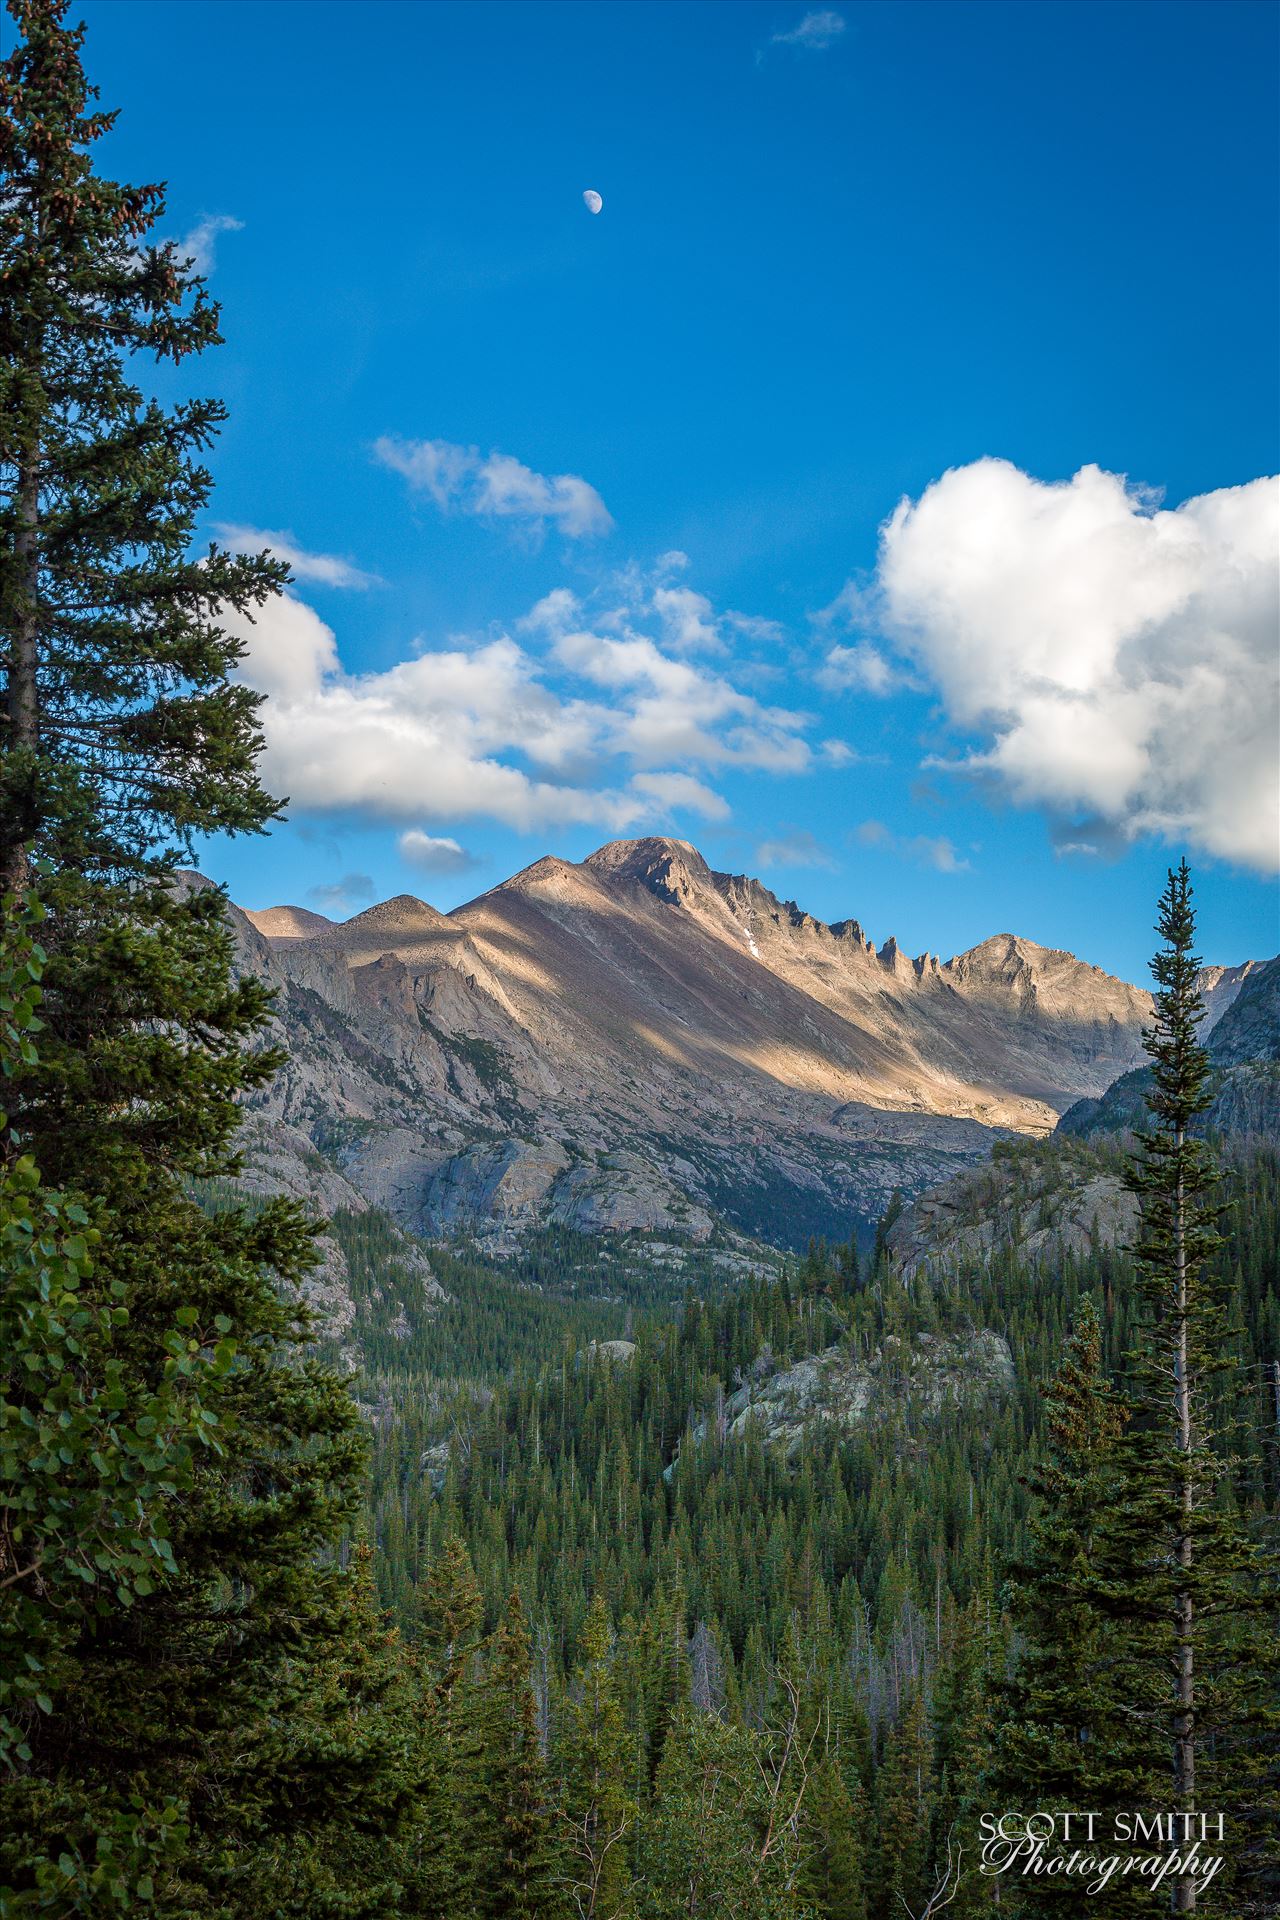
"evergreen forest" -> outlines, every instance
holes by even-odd
[[[1044,1181],[1113,1173],[1137,1200],[1132,1243],[1025,1249],[1016,1212],[981,1257],[904,1269],[888,1243],[818,1242],[731,1282],[693,1248],[681,1279],[584,1236],[547,1230],[501,1265],[465,1242],[419,1249],[378,1209],[319,1222],[301,1202],[242,1193],[236,1134],[243,1102],[281,1069],[262,984],[236,970],[223,893],[186,878],[205,835],[267,832],[281,805],[259,782],[260,699],[240,677],[226,610],[249,614],[288,580],[279,560],[192,544],[213,487],[205,461],[225,411],[210,398],[161,404],[150,369],[196,362],[220,343],[220,313],[192,264],[155,236],[164,190],[112,181],[95,163],[114,116],[98,104],[65,0],[11,0],[0,84],[0,584],[5,692],[0,738],[0,1917],[154,1915],[160,1920],[898,1920],[900,1916],[1191,1912],[1239,1920],[1280,1912],[1280,1149],[1263,1137],[1209,1137],[1191,876],[1177,864],[1158,905],[1151,1090],[1138,1134],[1001,1145],[1003,1173],[1046,1206]],[[1089,1893],[1055,1827],[1035,1872],[990,1871],[983,1817],[1082,1811],[1222,1819],[1221,1866],[1109,1877]],[[346,1255],[355,1333],[330,1340],[303,1294],[322,1228]]]

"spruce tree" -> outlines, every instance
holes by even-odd
[[[486,1705],[481,1659],[483,1605],[470,1554],[455,1534],[431,1566],[420,1597],[421,1644],[428,1680],[420,1706],[420,1737],[428,1759],[422,1811],[423,1836],[417,1910],[428,1920],[472,1920],[486,1888],[496,1881],[501,1856],[500,1811],[494,1800],[490,1750],[486,1741]]]
[[[879,1841],[878,1856],[878,1913],[887,1920],[905,1905],[910,1913],[919,1913],[925,1904],[933,1794],[932,1761],[926,1705],[923,1694],[917,1687],[904,1704],[902,1716],[889,1735],[877,1785]]]
[[[112,1356],[138,1396],[164,1392],[178,1323],[198,1354],[227,1359],[216,1415],[222,1450],[202,1449],[167,1533],[174,1564],[148,1590],[127,1581],[65,1648],[69,1683],[28,1733],[30,1754],[0,1787],[0,1816],[12,1910],[73,1912],[100,1846],[121,1830],[186,1832],[151,1889],[158,1912],[258,1916],[255,1871],[287,1843],[297,1863],[297,1913],[324,1910],[305,1889],[306,1861],[324,1855],[348,1787],[342,1768],[271,1744],[305,1713],[307,1663],[340,1644],[344,1618],[330,1544],[358,1501],[365,1444],[347,1389],[298,1347],[309,1334],[297,1287],[312,1257],[312,1231],[297,1206],[204,1214],[192,1198],[192,1182],[233,1178],[239,1098],[272,1074],[279,1058],[259,1040],[268,1005],[260,984],[236,977],[223,895],[177,875],[198,834],[262,830],[277,810],[257,779],[257,696],[233,675],[242,649],[222,623],[225,608],[249,615],[285,578],[277,563],[192,546],[212,485],[201,459],[224,414],[215,400],[165,406],[145,397],[134,360],[186,360],[218,342],[218,310],[172,245],[149,239],[165,205],[159,185],[122,186],[95,171],[94,151],[114,118],[96,109],[63,0],[9,0],[20,38],[0,72],[0,598],[5,686],[0,718],[0,871],[17,900],[39,889],[47,954],[39,1058],[12,1079],[7,1103],[14,1136],[46,1181],[88,1212],[98,1235],[83,1310],[113,1315]],[[65,1893],[44,1885],[47,1859],[68,1861]]]
[[[861,1789],[852,1796],[836,1759],[827,1753],[815,1767],[806,1786],[801,1840],[804,1856],[799,1882],[800,1893],[819,1920],[866,1920],[867,1807]]]
[[[1151,1059],[1150,1130],[1141,1136],[1126,1178],[1140,1203],[1134,1298],[1116,1297],[1133,1342],[1120,1391],[1104,1378],[1100,1328],[1085,1305],[1049,1402],[1049,1456],[1032,1485],[1040,1500],[1030,1561],[1014,1578],[1013,1618],[1027,1641],[1002,1710],[994,1784],[1026,1806],[1097,1812],[1170,1810],[1195,1838],[1198,1816],[1225,1820],[1225,1870],[1202,1892],[1195,1874],[1183,1875],[1160,1895],[1176,1912],[1235,1913],[1273,1893],[1277,1781],[1276,1562],[1247,1528],[1225,1432],[1230,1420],[1232,1347],[1223,1337],[1230,1270],[1217,1260],[1221,1211],[1215,1157],[1196,1128],[1210,1098],[1210,1065],[1197,1033],[1202,1018],[1189,874],[1185,862],[1171,872],[1160,903],[1154,1022],[1145,1042]],[[1156,1897],[1135,1884],[1115,1883],[1092,1901],[1099,1912],[1152,1909]],[[1079,1890],[1040,1881],[1033,1907],[1070,1906]]]
[[[1145,1100],[1151,1120],[1126,1175],[1140,1206],[1140,1231],[1134,1247],[1142,1314],[1132,1364],[1129,1488],[1115,1519],[1124,1563],[1116,1598],[1143,1624],[1152,1666],[1173,1676],[1155,1726],[1163,1750],[1164,1786],[1174,1813],[1187,1819],[1225,1814],[1236,1824],[1227,1841],[1228,1872],[1202,1902],[1195,1875],[1182,1876],[1173,1887],[1173,1911],[1217,1910],[1233,1880],[1237,1899],[1268,1878],[1266,1836],[1277,1818],[1276,1559],[1250,1537],[1241,1516],[1225,1436],[1220,1378],[1234,1364],[1231,1343],[1223,1338],[1230,1275],[1213,1262],[1223,1212],[1219,1167],[1198,1126],[1212,1098],[1210,1062],[1198,1034],[1203,1019],[1190,874],[1185,860],[1168,874],[1156,924],[1163,943],[1154,958],[1155,1020],[1145,1039],[1153,1085]]]
[[[959,1859],[958,1882],[947,1904],[954,1920],[974,1920],[995,1905],[997,1891],[992,1879],[979,1874],[980,1816],[986,1809],[986,1779],[990,1763],[990,1711],[991,1677],[988,1667],[988,1641],[978,1596],[965,1609],[954,1611],[944,1634],[933,1694],[934,1764],[937,1784],[933,1815],[932,1857],[938,1871],[947,1862],[948,1846]]]
[[[997,1692],[995,1752],[987,1784],[994,1814],[1095,1812],[1107,1832],[1115,1813],[1149,1805],[1158,1785],[1149,1725],[1158,1700],[1158,1684],[1145,1653],[1141,1624],[1127,1614],[1114,1543],[1115,1519],[1129,1497],[1124,1403],[1104,1374],[1101,1329],[1091,1297],[1081,1303],[1059,1370],[1046,1394],[1046,1451],[1027,1481],[1036,1500],[1030,1524],[1031,1551],[1010,1573],[1006,1598],[1020,1648],[1012,1676]],[[1039,1878],[1027,1895],[1032,1911],[1075,1913],[1082,1895],[1079,1882],[1064,1875]],[[1126,1884],[1116,1884],[1089,1900],[1099,1914],[1128,1910],[1146,1895]],[[1001,1875],[1003,1896],[1015,1876]],[[970,1849],[965,1878],[975,1861]]]
[[[551,1806],[550,1785],[539,1739],[528,1633],[519,1592],[513,1588],[504,1617],[493,1640],[487,1682],[490,1711],[487,1728],[490,1754],[488,1773],[500,1835],[500,1860],[489,1887],[481,1890],[482,1910],[497,1920],[555,1920],[566,1911]]]
[[[568,1705],[564,1758],[565,1776],[562,1803],[571,1902],[582,1920],[623,1920],[633,1911],[631,1857],[637,1808],[629,1787],[631,1753],[614,1671],[614,1640],[604,1594],[597,1592],[592,1601],[582,1639],[582,1657]]]
[[[167,1340],[169,1357],[159,1381],[141,1377],[130,1364],[119,1282],[104,1298],[94,1286],[94,1260],[100,1236],[85,1205],[44,1188],[35,1165],[0,1115],[0,1623],[0,1764],[10,1792],[0,1797],[0,1911],[18,1902],[12,1881],[28,1878],[28,1905],[125,1909],[135,1896],[149,1898],[158,1871],[183,1840],[176,1801],[166,1800],[148,1809],[116,1806],[51,1847],[32,1840],[25,1812],[42,1791],[30,1768],[42,1715],[52,1715],[78,1684],[77,1646],[105,1610],[151,1593],[157,1580],[175,1572],[169,1530],[173,1501],[191,1488],[194,1449],[210,1438],[218,1385],[230,1355],[202,1350],[176,1316]],[[0,1081],[37,1068],[38,1000],[44,954],[33,937],[39,909],[8,896],[0,936]]]

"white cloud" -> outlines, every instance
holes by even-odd
[[[1276,482],[1268,478],[1194,498],[1174,510],[1157,510],[1150,494],[1092,465],[1063,483],[1043,484],[1005,461],[986,459],[946,473],[914,502],[904,499],[882,530],[876,588],[882,629],[937,687],[949,720],[984,743],[953,766],[999,779],[1017,803],[1046,807],[1056,818],[1089,815],[1128,839],[1150,833],[1267,871],[1279,865],[1280,776],[1276,751],[1280,717],[1277,635],[1280,630],[1280,520]]]
[[[653,608],[661,620],[667,642],[682,652],[702,650],[723,651],[724,645],[708,598],[687,587],[658,587],[653,594]]]
[[[830,765],[841,768],[868,760],[874,757],[863,754],[844,740],[832,737],[818,742],[818,751],[822,758]]]
[[[302,548],[290,533],[256,529],[236,524],[220,523],[217,530],[232,551],[239,553],[259,553],[265,548],[289,566],[296,579],[337,588],[363,589],[379,584],[377,576],[364,572],[338,556],[312,553]]]
[[[326,678],[340,670],[335,634],[308,605],[286,592],[267,602],[253,617],[224,611],[220,617],[225,627],[239,637],[247,655],[242,674],[259,690],[283,703],[294,704],[319,695]]]
[[[434,837],[419,829],[410,829],[400,834],[397,843],[399,854],[409,864],[429,873],[456,873],[469,870],[476,864],[474,857],[453,837]]]
[[[690,775],[674,771],[635,773],[630,783],[633,790],[650,797],[665,811],[680,808],[696,813],[706,819],[720,821],[730,818],[730,809],[723,797]]]
[[[181,260],[191,259],[193,271],[199,275],[209,275],[215,268],[218,237],[224,233],[243,230],[243,222],[229,215],[205,216],[175,243],[177,258]]]
[[[820,684],[834,692],[862,692],[878,697],[884,697],[910,683],[910,678],[869,641],[860,641],[853,646],[837,645],[830,649],[816,676]]]
[[[760,870],[799,866],[831,869],[835,864],[830,854],[809,830],[797,829],[763,841],[755,850],[755,861]]]
[[[612,745],[639,766],[654,767],[681,761],[702,766],[735,765],[774,771],[804,771],[812,762],[812,752],[802,735],[810,716],[781,708],[767,707],[735,687],[728,678],[663,651],[657,639],[612,616],[605,632],[589,620],[575,596],[562,589],[540,602],[529,619],[544,633],[559,664],[609,696],[613,702]],[[630,616],[638,620],[645,610],[641,605]]]
[[[945,873],[954,873],[969,870],[969,862],[958,855],[953,843],[947,837],[915,836],[900,836],[878,820],[867,820],[855,828],[854,837],[859,845],[885,852],[898,859]]]
[[[614,524],[599,493],[583,478],[570,474],[547,476],[536,472],[509,455],[494,451],[482,456],[478,449],[438,440],[412,441],[385,435],[375,442],[374,455],[382,464],[404,476],[414,490],[425,492],[443,512],[452,510],[481,517],[510,519],[529,533],[540,536],[550,523],[569,539],[609,533]]]
[[[838,12],[830,9],[819,9],[806,12],[795,28],[772,36],[772,44],[795,46],[804,50],[821,51],[833,44],[846,30],[846,22]]]
[[[775,643],[785,638],[785,629],[778,621],[729,610],[723,616],[724,623],[736,633],[746,639],[760,642]]]
[[[221,617],[246,647],[242,675],[268,695],[262,711],[266,782],[303,812],[355,812],[404,824],[403,851],[425,857],[426,825],[486,817],[523,831],[586,822],[618,831],[684,810],[712,820],[728,818],[728,803],[706,780],[707,771],[725,768],[797,773],[814,761],[805,736],[811,716],[763,705],[728,679],[667,649],[667,626],[653,606],[651,585],[638,575],[630,604],[616,608],[617,581],[610,582],[605,603],[610,630],[600,631],[591,605],[565,588],[549,594],[509,633],[425,647],[381,672],[346,672],[331,628],[291,593],[268,602],[255,621],[226,612]]]

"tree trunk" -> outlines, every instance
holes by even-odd
[[[1175,1599],[1176,1645],[1175,1802],[1181,1815],[1184,1839],[1188,1831],[1185,1817],[1195,1811],[1194,1604],[1190,1586],[1193,1552],[1191,1529],[1193,1494],[1189,1464],[1194,1439],[1188,1370],[1188,1273],[1185,1240],[1185,1204],[1181,1169],[1176,1188],[1174,1225],[1176,1282],[1175,1410],[1177,1423],[1177,1447],[1184,1461],[1180,1488],[1181,1526],[1176,1546],[1180,1583]],[[1197,1881],[1191,1877],[1181,1877],[1174,1887],[1173,1912],[1195,1912],[1197,1902]],[[1180,1155],[1185,1138],[1180,1127],[1177,1133],[1177,1148]]]
[[[8,665],[7,708],[7,750],[32,760],[38,747],[39,711],[37,675],[39,562],[38,535],[39,486],[37,461],[33,454],[19,469],[16,491],[17,525],[14,540],[15,569],[18,585]],[[24,893],[29,879],[29,863],[21,832],[5,846],[0,864],[0,892]]]

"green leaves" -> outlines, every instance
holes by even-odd
[[[172,1572],[174,1564],[167,1534],[172,1501],[193,1479],[192,1440],[217,1419],[206,1402],[228,1370],[215,1351],[199,1353],[199,1366],[153,1383],[117,1345],[129,1315],[95,1286],[94,1256],[102,1243],[102,1231],[84,1202],[44,1190],[30,1153],[0,1163],[0,1463],[0,1536],[9,1576],[0,1590],[0,1764],[31,1758],[23,1707],[51,1716],[68,1651],[104,1585],[126,1606]],[[0,1028],[0,1060],[12,1063],[20,995],[13,983],[39,981],[42,960],[28,933],[39,908],[10,901],[0,944],[0,996],[11,1014],[9,1029]]]

